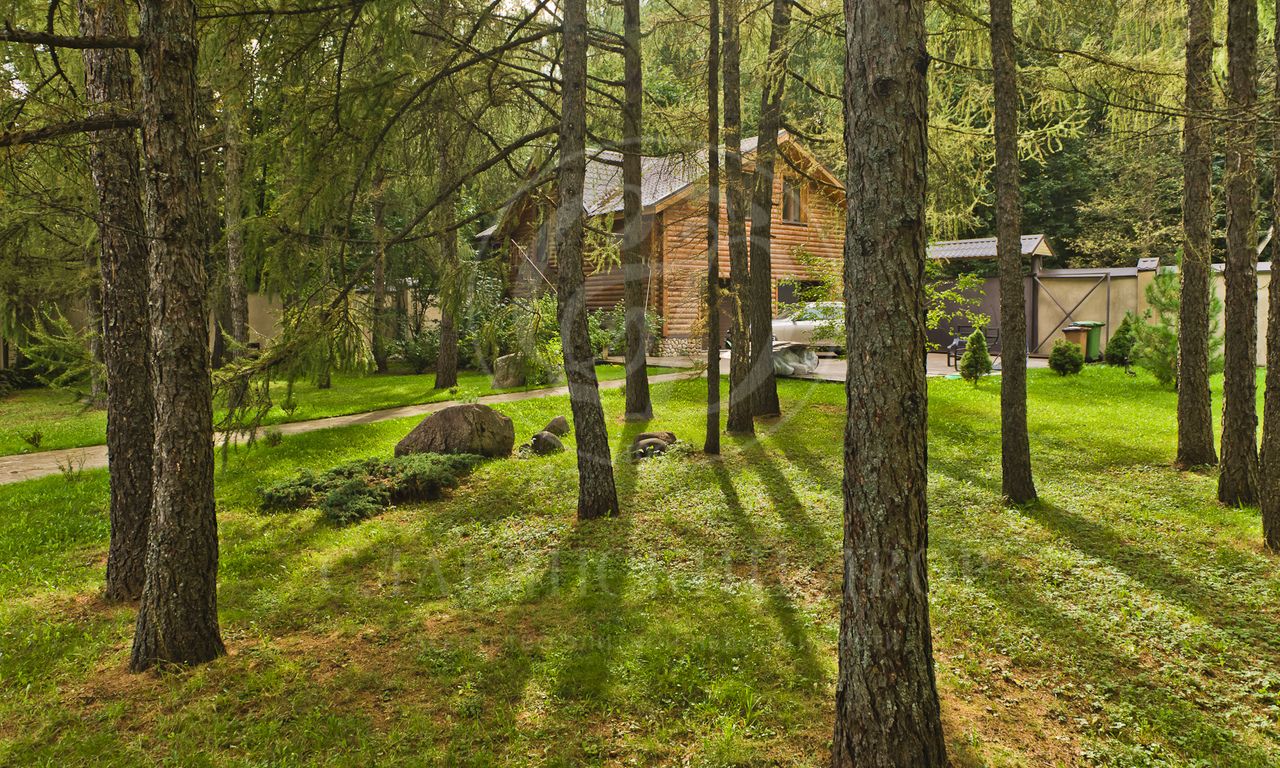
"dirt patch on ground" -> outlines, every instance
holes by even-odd
[[[987,674],[970,689],[962,692],[940,687],[943,722],[953,762],[957,767],[987,765],[995,753],[1006,753],[1013,763],[1031,766],[1081,766],[1081,750],[1077,735],[1066,726],[1064,709],[1067,703],[1057,699],[1040,681],[1018,675],[1009,664],[993,659],[986,664]],[[940,654],[937,659],[938,666],[947,666],[948,660]]]

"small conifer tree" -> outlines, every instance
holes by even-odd
[[[960,359],[959,370],[961,377],[976,386],[982,377],[991,373],[993,366],[989,352],[985,335],[981,329],[976,329],[967,339],[965,351]]]
[[[1136,339],[1134,327],[1137,321],[1135,316],[1131,313],[1127,313],[1120,325],[1112,336],[1107,345],[1104,354],[1105,361],[1111,366],[1128,366],[1131,362],[1131,356]]]

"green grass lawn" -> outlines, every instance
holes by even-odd
[[[490,377],[483,372],[461,371],[457,390],[433,390],[434,374],[334,374],[332,388],[321,390],[306,380],[295,384],[294,399],[299,408],[287,415],[278,405],[286,400],[286,384],[282,381],[272,382],[272,399],[276,404],[264,417],[264,425],[286,423],[452,399],[463,399],[529,388],[492,390]],[[0,400],[0,456],[101,444],[105,442],[106,414],[102,409],[87,409],[69,393],[46,389],[37,389],[16,392]],[[622,365],[604,364],[596,366],[599,380],[621,379],[626,375]],[[676,369],[650,367],[651,376],[671,372]],[[40,432],[39,446],[35,447],[26,439],[34,432]],[[223,411],[215,412],[215,420],[222,417]]]
[[[220,610],[229,657],[182,674],[130,676],[125,670],[135,611],[99,601],[107,534],[105,472],[0,487],[0,764],[81,765],[826,765],[832,717],[840,582],[842,386],[789,380],[781,384],[785,416],[755,440],[728,440],[720,460],[683,452],[632,466],[615,458],[639,426],[623,423],[621,393],[604,392],[624,513],[618,519],[576,523],[574,455],[487,462],[442,501],[398,508],[353,527],[332,528],[314,510],[267,517],[256,512],[256,486],[296,471],[389,452],[413,421],[387,422],[287,437],[280,446],[235,451],[217,477],[221,540]],[[1280,763],[1280,566],[1261,550],[1258,514],[1216,506],[1213,476],[1173,471],[1175,397],[1146,378],[1093,367],[1077,378],[1030,373],[1030,412],[1040,505],[1012,510],[999,503],[998,384],[930,382],[931,590],[937,672],[950,751],[956,766],[1274,766]],[[656,427],[701,444],[703,383],[694,381],[655,386]],[[563,397],[502,404],[522,439],[568,407]]]

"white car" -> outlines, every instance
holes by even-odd
[[[806,303],[783,305],[781,315],[772,321],[772,330],[775,343],[802,344],[817,348],[841,349],[844,345],[844,340],[839,337],[844,321],[844,304],[840,302],[812,302]]]

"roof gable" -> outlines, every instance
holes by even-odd
[[[641,186],[642,205],[646,212],[660,211],[695,188],[696,183],[707,175],[707,150],[703,148],[694,152],[641,157]],[[623,211],[622,178],[622,152],[602,149],[588,149],[583,188],[583,209],[590,217]],[[786,145],[806,158],[825,182],[837,188],[842,188],[841,182],[785,131],[779,131],[779,147]],[[492,236],[501,228],[513,211],[520,209],[516,201],[504,211],[500,222],[476,234],[480,238]],[[742,139],[741,150],[744,156],[754,154],[758,146],[758,136]]]

